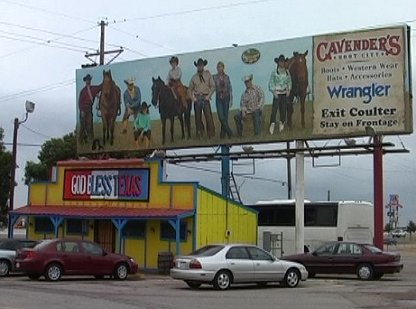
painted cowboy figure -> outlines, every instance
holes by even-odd
[[[182,73],[181,69],[179,66],[179,61],[178,57],[174,56],[172,56],[169,61],[171,68],[168,73],[166,80],[166,84],[170,87],[171,87],[173,93],[176,99],[181,103],[183,107],[187,107],[187,96],[185,88],[182,83],[181,81]]]
[[[284,55],[280,55],[279,57],[274,59],[277,65],[277,69],[272,71],[269,82],[269,90],[273,95],[273,100],[271,116],[270,121],[269,131],[271,135],[274,133],[275,127],[277,110],[279,109],[279,116],[278,131],[280,132],[284,129],[284,125],[287,123],[286,119],[288,107],[288,98],[292,87],[292,83],[291,76],[289,72],[285,67],[285,59]]]
[[[102,88],[102,84],[94,86],[91,85],[92,76],[88,73],[83,79],[85,85],[80,92],[78,102],[80,114],[80,122],[79,141],[82,143],[93,140],[94,136],[93,127],[93,118],[92,107],[94,103],[95,98],[100,92]]]
[[[240,106],[240,112],[233,117],[235,121],[238,135],[242,137],[243,129],[243,120],[245,120],[248,115],[251,115],[253,123],[254,135],[258,135],[261,133],[262,125],[262,112],[264,105],[264,92],[260,87],[253,84],[253,75],[252,74],[242,77],[246,87],[246,89],[241,97]]]
[[[232,131],[229,126],[228,121],[229,110],[232,105],[232,99],[233,101],[232,92],[232,87],[229,76],[224,72],[225,64],[220,60],[217,64],[217,74],[213,75],[214,83],[215,81],[216,103],[217,115],[220,122],[221,127],[220,134],[220,138],[224,138],[225,136],[232,137]]]
[[[204,124],[202,121],[202,113],[204,114],[207,133],[208,138],[215,137],[215,130],[210,103],[211,97],[215,90],[215,84],[212,76],[209,71],[204,69],[208,62],[200,57],[194,64],[197,68],[197,73],[193,75],[191,79],[188,91],[191,98],[194,103],[195,119],[197,134],[196,134],[198,138],[202,136],[204,131]]]
[[[141,107],[141,92],[139,87],[135,85],[135,77],[131,77],[123,81],[128,86],[123,95],[123,98],[125,106],[125,111],[123,117],[123,129],[122,133],[127,133],[127,124],[129,119],[133,114],[133,118],[136,119],[138,113]]]

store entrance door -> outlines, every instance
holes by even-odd
[[[96,220],[95,222],[94,235],[94,241],[102,246],[102,248],[109,252],[114,252],[115,250],[115,229],[111,220]]]

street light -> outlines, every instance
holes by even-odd
[[[26,111],[25,118],[20,122],[18,118],[14,118],[13,144],[12,157],[12,162],[10,174],[10,183],[9,206],[9,212],[14,209],[14,193],[16,184],[15,181],[16,164],[17,150],[17,137],[19,125],[25,122],[28,118],[28,114],[34,112],[35,103],[27,100],[25,103],[25,107]],[[12,221],[9,213],[8,220],[8,238],[12,238]]]

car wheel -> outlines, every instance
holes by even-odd
[[[117,265],[114,271],[114,278],[118,280],[124,280],[127,278],[128,274],[128,268],[126,264],[122,263],[121,263]]]
[[[225,270],[220,270],[216,275],[213,282],[214,288],[218,290],[226,290],[230,287],[232,279],[230,272]]]
[[[30,274],[28,275],[29,279],[34,280],[38,280],[39,279],[41,275],[37,274]]]
[[[201,283],[195,281],[185,280],[186,284],[192,289],[198,289],[201,285]]]
[[[62,266],[56,263],[51,263],[53,264],[49,264],[46,268],[45,274],[45,278],[49,281],[57,281],[61,279],[62,273]]]
[[[373,267],[369,264],[359,264],[357,268],[357,275],[359,279],[364,280],[370,280],[372,279],[374,274]]]
[[[9,262],[10,261],[4,260],[0,260],[0,277],[3,277],[8,275],[10,270],[11,266]]]
[[[293,288],[297,286],[298,285],[301,278],[300,273],[297,269],[293,268],[292,268],[288,270],[285,275],[283,284],[288,287]]]

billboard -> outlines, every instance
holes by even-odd
[[[167,149],[229,144],[264,143],[295,140],[342,138],[367,135],[370,129],[378,134],[404,134],[412,132],[409,44],[409,28],[403,25],[323,35],[195,52],[186,54],[130,61],[76,71],[77,121],[78,153],[86,153],[120,151],[134,151],[144,149]]]

